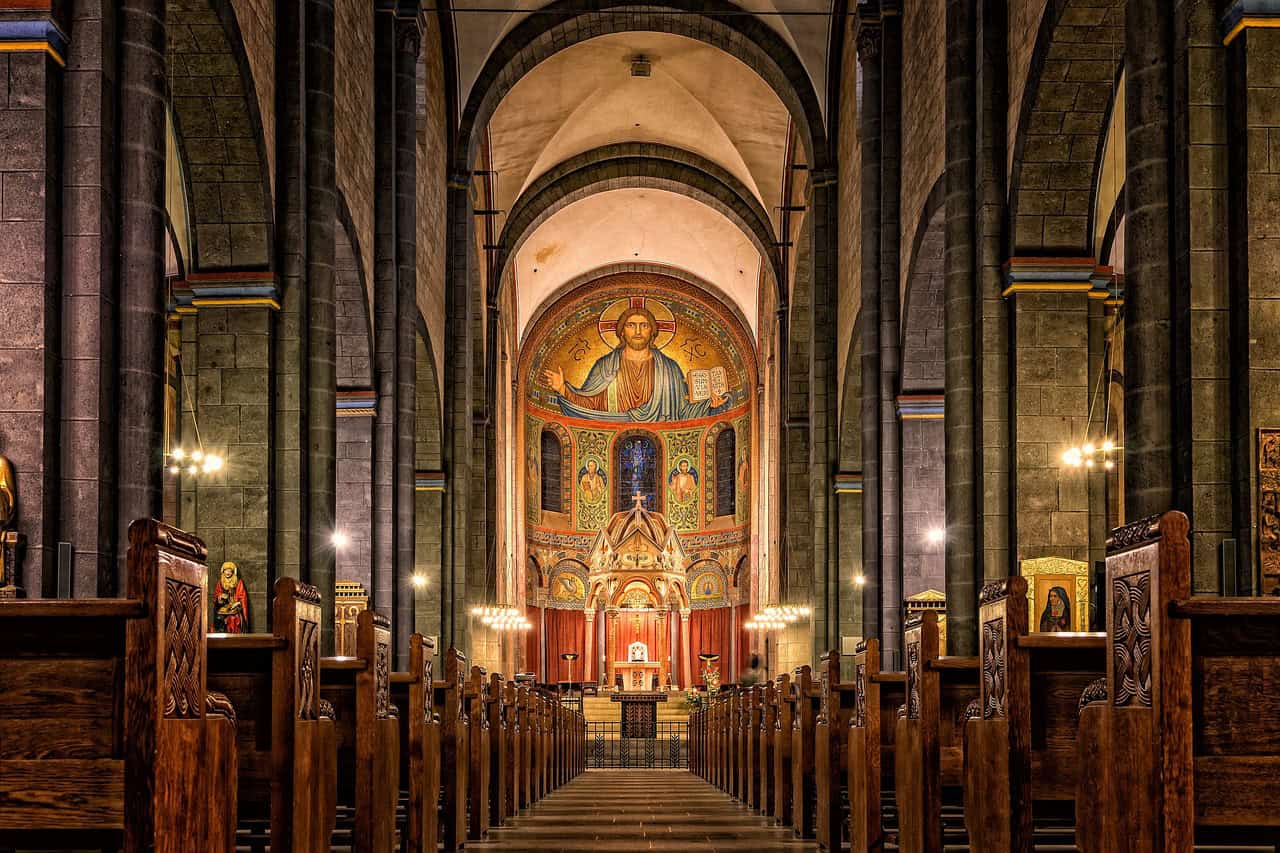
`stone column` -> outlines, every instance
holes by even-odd
[[[165,152],[166,44],[165,3],[160,0],[122,0],[120,11],[120,115],[128,117],[128,128],[120,137],[120,210],[119,299],[120,310],[117,477],[117,592],[123,592],[129,525],[134,519],[160,516],[162,495],[163,361],[164,330]]]
[[[377,400],[373,441],[371,605],[385,616],[392,617],[395,553],[397,377],[397,290],[398,286],[396,208],[396,118],[397,23],[394,0],[381,0],[374,13],[374,240],[373,244],[374,384]]]
[[[414,570],[415,546],[414,499],[416,440],[417,322],[420,315],[416,294],[417,235],[416,171],[417,167],[417,68],[422,33],[418,3],[402,6],[397,22],[395,91],[396,95],[395,171],[396,246],[397,252],[396,383],[395,521],[393,586],[395,606],[395,646],[398,659],[407,660],[409,637],[413,621],[413,600],[410,579]]]
[[[861,169],[861,318],[860,355],[862,378],[861,415],[863,483],[862,524],[863,571],[867,581],[863,593],[863,630],[866,637],[881,637],[881,573],[880,550],[881,523],[880,432],[880,226],[881,204],[881,90],[880,49],[881,31],[877,8],[870,12],[871,3],[859,8],[858,55],[862,70],[862,108],[860,117]]]
[[[77,163],[77,169],[62,169],[62,315],[80,331],[63,341],[61,386],[62,390],[60,539],[70,542],[73,549],[73,596],[115,595],[115,569],[116,373],[113,361],[118,328],[115,264],[109,261],[117,251],[116,176],[114,165],[117,125],[114,101],[105,96],[115,88],[117,38],[115,3],[102,1],[74,3],[68,14],[73,41],[67,47],[63,95],[63,163]],[[2,216],[8,227],[27,218],[5,201]],[[11,305],[20,307],[39,304],[13,293]],[[6,451],[4,438],[0,435],[0,452]],[[46,192],[44,199],[51,204],[54,197]],[[12,176],[3,180],[21,186]],[[17,194],[30,202],[33,195]]]
[[[605,652],[607,680],[607,684],[612,687],[615,680],[615,669],[614,652],[618,627],[619,611],[615,608],[606,609],[607,629]]]
[[[667,661],[668,653],[666,639],[664,633],[666,612],[659,610],[655,611],[657,647],[655,656],[660,665],[659,672],[659,683],[660,689],[665,683],[668,670]]]
[[[595,636],[595,611],[589,609],[584,611],[584,649],[582,657],[582,679],[584,684],[590,681],[594,668],[592,664],[593,660],[593,651]]]
[[[307,396],[306,323],[308,294],[307,273],[305,107],[301,96],[304,49],[303,0],[277,0],[274,7],[276,27],[275,77],[276,143],[275,177],[276,209],[275,243],[281,310],[277,313],[274,331],[273,472],[272,537],[274,577],[302,577],[307,553],[307,503],[304,498],[308,469],[306,414]]]
[[[1177,492],[1186,472],[1174,446],[1174,387],[1180,360],[1173,341],[1176,281],[1174,236],[1171,218],[1171,193],[1174,171],[1171,124],[1172,119],[1174,28],[1175,12],[1166,0],[1127,0],[1125,23],[1126,114],[1125,347],[1125,403],[1124,480],[1126,515],[1131,520],[1177,508],[1190,511]]]
[[[690,611],[686,609],[680,609],[681,650],[682,660],[681,666],[682,676],[687,688],[694,686],[691,658],[691,641],[689,633],[690,619]]]
[[[336,516],[336,334],[335,261],[336,187],[334,128],[334,47],[335,31],[333,0],[305,0],[306,53],[305,58],[307,290],[308,294],[307,367],[307,558],[305,577],[321,591],[322,650],[332,654],[334,623],[335,554],[331,541]]]
[[[900,382],[901,241],[902,31],[900,5],[882,1],[881,76],[880,318],[880,400],[881,572],[881,650],[897,665],[901,652],[902,577],[901,470],[901,434],[896,408]]]
[[[947,601],[947,652],[968,657],[977,654],[977,595],[982,567],[977,542],[977,497],[974,473],[981,457],[976,428],[975,366],[975,327],[976,255],[975,251],[976,71],[978,59],[976,49],[977,4],[972,0],[947,0],[947,42],[945,268],[945,589]]]
[[[1273,28],[1280,19],[1274,12],[1245,16],[1242,2],[1235,3],[1227,16],[1228,56],[1227,146],[1230,174],[1230,225],[1231,377],[1233,514],[1238,545],[1237,593],[1268,594],[1280,587],[1280,547],[1262,532],[1274,526],[1280,482],[1276,478],[1275,438],[1258,430],[1280,425],[1280,322],[1276,322],[1280,295],[1280,239],[1277,235],[1276,199],[1280,193],[1280,162],[1270,148],[1280,136],[1280,30]],[[1152,431],[1150,420],[1138,424],[1135,391],[1126,387],[1126,510],[1132,518],[1151,501],[1137,504],[1129,451],[1136,429],[1141,437]],[[1126,324],[1126,372],[1140,356],[1130,352],[1146,338],[1133,339]],[[1141,298],[1126,269],[1126,313]],[[1143,104],[1140,116],[1153,123],[1160,119],[1154,104]],[[1132,263],[1138,250],[1127,243],[1127,263]],[[1135,95],[1130,84],[1128,108],[1134,110]],[[1128,180],[1132,180],[1135,169],[1131,152]],[[1138,281],[1154,289],[1154,271],[1151,278]],[[1129,130],[1129,145],[1135,143],[1135,130]],[[1141,244],[1154,254],[1158,246]]]
[[[1008,13],[1006,0],[988,0],[980,4],[977,101],[978,118],[977,207],[977,246],[979,274],[976,333],[979,367],[974,373],[980,441],[975,453],[982,466],[976,473],[975,499],[979,504],[975,520],[982,572],[986,579],[1006,578],[1012,573],[1011,496],[1010,477],[1012,469],[1009,391],[1010,384],[1009,315],[1003,293],[1007,211]]]

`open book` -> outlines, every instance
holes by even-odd
[[[689,372],[688,379],[691,402],[697,402],[727,395],[728,391],[728,379],[726,370],[722,365],[709,369],[697,369]]]

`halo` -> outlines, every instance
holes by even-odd
[[[617,348],[621,342],[617,331],[619,319],[625,310],[632,308],[644,308],[654,316],[657,326],[653,343],[654,348],[661,350],[674,338],[677,326],[674,316],[668,307],[658,300],[647,297],[630,297],[617,300],[607,306],[602,312],[598,321],[598,330],[602,340],[611,350]]]

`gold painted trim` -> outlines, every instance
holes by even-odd
[[[945,418],[945,413],[903,413],[899,415],[901,420],[941,420]]]
[[[422,492],[438,492],[442,493],[446,491],[443,485],[438,486],[432,485],[430,486],[415,486],[415,491]]]
[[[1088,293],[1094,289],[1091,282],[1027,282],[1019,281],[1008,285],[1001,295],[1006,297],[1013,294],[1022,293]]]
[[[197,309],[191,305],[179,305],[174,308],[174,314],[185,315],[194,315],[198,313]]]
[[[197,297],[192,299],[192,305],[197,308],[204,307],[267,307],[277,311],[281,310],[281,304],[273,297],[213,297],[203,298]]]
[[[346,409],[337,409],[336,413],[338,417],[372,417],[376,415],[376,410],[373,408],[350,408]]]
[[[1228,46],[1243,30],[1251,28],[1280,28],[1280,17],[1266,16],[1245,16],[1233,27],[1225,37],[1223,41],[1224,46]]]
[[[65,60],[50,43],[39,41],[0,41],[0,52],[46,52],[60,66],[65,67]]]

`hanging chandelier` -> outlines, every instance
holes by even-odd
[[[513,607],[480,606],[472,608],[471,615],[480,619],[481,623],[492,630],[509,632],[529,630],[532,626],[521,611]]]
[[[798,621],[811,615],[811,608],[806,607],[776,606],[770,606],[759,612],[750,620],[743,624],[744,629],[751,631],[781,630]]]

